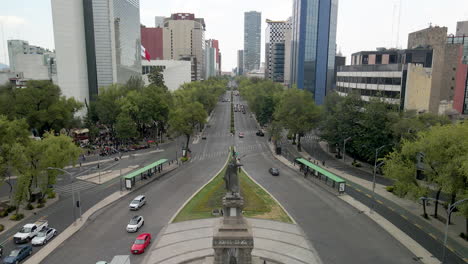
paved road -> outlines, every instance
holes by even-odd
[[[412,258],[416,257],[373,221],[350,206],[343,201],[321,187],[304,180],[300,175],[275,159],[267,148],[267,137],[262,138],[255,136],[256,125],[254,120],[250,118],[248,114],[236,113],[236,131],[247,132],[245,139],[236,139],[236,145],[240,149],[258,145],[264,151],[248,155],[241,160],[247,172],[278,199],[302,228],[317,251],[324,263],[393,263],[397,264],[406,263],[419,263]],[[278,167],[281,173],[280,177],[273,177],[268,172],[269,167]],[[239,151],[241,156],[243,151]]]
[[[197,144],[191,147],[193,157],[192,161],[184,165],[163,178],[144,187],[137,192],[147,195],[148,203],[139,212],[132,212],[128,211],[128,205],[133,196],[116,202],[111,206],[94,215],[83,229],[68,240],[58,249],[54,253],[47,257],[43,263],[80,263],[94,263],[99,260],[110,260],[114,255],[123,254],[129,254],[130,247],[137,235],[126,233],[125,226],[133,215],[140,214],[145,218],[145,226],[137,233],[148,232],[155,236],[168,222],[178,209],[193,193],[210,179],[223,165],[228,153],[228,147],[233,139],[229,134],[229,103],[220,103],[215,110],[209,125],[205,132],[208,140],[202,140]],[[132,256],[131,260],[132,264],[142,262],[144,256]],[[70,256],[81,256],[78,258],[70,258]]]

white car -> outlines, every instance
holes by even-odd
[[[137,210],[143,206],[145,203],[146,205],[146,199],[144,195],[139,195],[131,202],[129,206],[130,210]]]
[[[141,216],[134,216],[130,221],[126,228],[127,232],[137,232],[144,224],[144,218]]]
[[[57,230],[53,228],[44,228],[32,239],[31,244],[34,245],[43,245],[45,244],[55,236],[57,235]]]

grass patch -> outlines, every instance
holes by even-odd
[[[244,199],[244,215],[248,217],[274,220],[288,223],[292,223],[292,221],[289,217],[270,195],[254,182],[242,171],[239,175],[241,188],[241,194]],[[179,213],[176,217],[173,222],[179,222],[191,220],[210,218],[216,217],[211,214],[212,210],[218,208],[222,208],[222,197],[226,194],[223,177],[226,170],[226,166],[216,177],[193,197]]]

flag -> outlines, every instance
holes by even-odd
[[[149,52],[145,49],[143,45],[141,45],[141,56],[147,60],[150,61],[151,58]]]

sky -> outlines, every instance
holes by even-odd
[[[393,47],[406,48],[408,33],[426,28],[430,25],[437,26],[447,26],[449,33],[454,33],[457,21],[468,21],[468,0],[339,0],[337,39],[337,47],[347,58],[347,64],[350,60],[349,57],[352,53],[365,50],[373,50],[378,47]],[[291,14],[293,0],[145,0],[140,0],[140,22],[148,27],[154,26],[154,16],[168,16],[172,13],[183,12],[195,13],[196,17],[204,18],[206,25],[206,38],[219,39],[222,56],[222,71],[231,71],[237,64],[237,50],[243,49],[243,12],[255,10],[262,13],[262,62],[264,58],[264,39],[266,24],[265,19],[280,20],[286,20]],[[54,50],[54,42],[51,9],[51,0],[18,0],[12,1],[0,0],[0,63],[8,64],[7,39],[20,39],[27,40],[30,44],[44,47]],[[80,0],[63,0],[67,1],[82,1]]]

